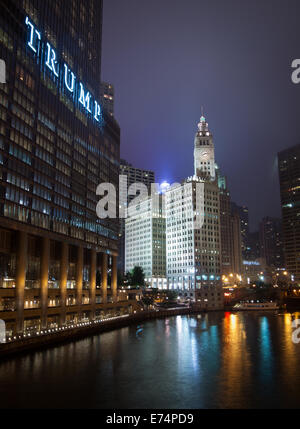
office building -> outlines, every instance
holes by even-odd
[[[146,199],[134,207],[129,208],[128,215],[125,221],[125,271],[130,272],[136,266],[141,267],[144,272],[146,285],[150,286],[154,288],[163,289],[167,289],[166,270],[166,222],[164,204],[164,195],[160,194]]]
[[[101,95],[100,99],[104,110],[111,116],[113,117],[114,115],[114,88],[112,84],[106,82],[102,82],[101,85]]]
[[[248,237],[246,250],[243,255],[245,260],[252,261],[257,259],[261,257],[261,256],[260,236],[259,231],[255,231],[253,232],[249,232]]]
[[[143,183],[147,188],[149,197],[151,194],[151,185],[155,183],[155,173],[152,171],[133,167],[132,165],[125,160],[120,160],[120,175],[127,177],[127,183],[120,187],[120,193],[121,199],[126,209],[135,196],[133,195],[128,195],[128,191],[131,186],[136,183]],[[125,273],[125,220],[120,218],[119,247],[118,268],[119,272],[123,274]]]
[[[300,143],[298,145],[283,151],[278,154],[278,161],[280,189],[282,216],[283,238],[285,263],[285,267],[288,271],[290,275],[293,275],[296,282],[300,285]]]
[[[121,159],[120,164],[120,174],[123,175],[127,176],[127,179],[128,187],[135,183],[142,183],[146,185],[150,194],[151,188],[151,184],[155,183],[155,175],[154,171],[152,171],[144,169],[136,168],[126,161]],[[133,196],[132,196],[128,198],[133,198]]]
[[[242,242],[241,238],[240,219],[238,213],[233,213],[230,218],[231,238],[232,242],[231,265],[232,270],[231,272],[241,276],[242,272]]]
[[[231,200],[229,190],[227,189],[227,185],[225,176],[218,175],[218,180],[220,195],[220,223],[221,245],[221,275],[227,275],[232,273],[232,245],[231,222]]]
[[[247,285],[264,282],[263,283],[267,282],[271,283],[271,280],[266,276],[267,270],[265,259],[261,258],[257,258],[259,259],[251,260],[243,260],[243,273],[244,283],[249,284]]]
[[[220,219],[221,241],[221,274],[225,277],[231,274],[240,276],[242,272],[242,252],[241,229],[241,224],[239,215],[237,211],[232,212],[230,193],[227,186],[226,178],[220,174],[219,170],[217,170],[218,182],[220,194]]]
[[[260,245],[261,257],[265,259],[268,267],[275,268],[283,268],[284,266],[283,244],[282,237],[282,226],[281,219],[274,218],[268,217],[264,217],[260,223]]]
[[[220,223],[220,200],[218,183],[216,179],[216,168],[214,158],[214,149],[213,138],[205,118],[202,114],[195,138],[194,147],[194,176],[185,180],[182,184],[175,185],[166,191],[166,236],[167,258],[167,276],[169,289],[178,290],[179,296],[191,299],[196,302],[199,309],[218,309],[223,307],[223,295],[221,283],[221,246]]]
[[[249,237],[249,214],[248,207],[243,205],[244,206],[240,206],[233,202],[231,204],[232,214],[237,213],[240,219],[241,238],[242,242],[242,254],[243,258],[247,258],[247,249]]]
[[[0,84],[0,299],[1,319],[5,320],[8,335],[12,336],[70,325],[84,321],[92,321],[115,313],[117,292],[118,223],[114,220],[100,220],[96,214],[97,197],[96,188],[100,182],[109,182],[118,186],[120,141],[120,130],[117,122],[103,111],[100,101],[102,1],[94,0],[79,1],[37,0],[0,0],[0,58],[5,59],[7,68],[7,84]],[[120,304],[119,312],[130,310],[127,304]]]

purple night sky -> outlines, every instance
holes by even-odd
[[[256,228],[259,221],[263,216],[280,216],[280,203],[276,153],[300,142],[300,86],[291,82],[291,64],[293,59],[300,58],[300,41],[299,34],[300,0],[206,0],[104,0],[102,79],[111,82],[115,88],[115,115],[121,127],[121,156],[139,168],[153,169],[159,182],[166,180],[172,183],[193,174],[193,150],[194,138],[203,105],[204,112],[214,137],[216,160],[223,173],[227,176],[232,198],[235,203],[248,205],[252,230]]]

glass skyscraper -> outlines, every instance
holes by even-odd
[[[5,320],[8,336],[12,337],[47,329],[94,320],[130,310],[128,303],[117,304],[117,281],[118,221],[98,219],[96,213],[98,198],[95,191],[100,183],[109,182],[118,186],[120,142],[120,130],[116,121],[102,109],[100,102],[102,10],[102,0],[0,0],[0,58],[6,62],[6,83],[0,84],[0,312],[0,319]]]
[[[294,275],[295,281],[300,285],[300,144],[283,151],[278,154],[278,162],[281,200],[282,214],[283,240],[284,246],[285,266],[291,275]]]

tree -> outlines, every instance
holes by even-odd
[[[172,290],[168,290],[166,291],[165,291],[167,298],[168,296],[168,301],[171,302],[175,302],[177,300],[178,294],[176,291]]]
[[[126,276],[121,272],[123,271],[118,270],[117,275],[118,281],[118,285],[120,286],[124,286],[126,280]]]
[[[144,272],[142,267],[136,266],[135,266],[131,273],[131,283],[130,281],[131,286],[144,286],[145,281],[145,277]]]
[[[125,276],[125,280],[124,281],[126,286],[131,285],[132,283],[132,274],[129,272],[127,272]]]
[[[154,301],[153,297],[149,296],[145,296],[142,298],[142,302],[148,309],[149,307],[149,306],[153,305]]]

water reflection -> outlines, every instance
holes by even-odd
[[[1,407],[86,408],[260,408],[300,407],[300,346],[292,343],[292,318],[299,318],[300,314],[250,313],[223,313],[219,312],[195,316],[181,316],[144,323],[142,337],[137,339],[137,326],[132,326],[62,346],[5,361],[0,364],[0,391]]]
[[[251,362],[248,346],[244,314],[234,314],[226,312],[223,321],[222,331],[223,343],[221,354],[219,394],[218,392],[219,402],[218,406],[222,408],[235,407],[235,404],[240,404],[236,406],[245,406],[246,399],[250,393],[249,388],[251,376]]]
[[[270,329],[268,318],[265,316],[260,319],[260,362],[261,360],[260,368],[260,372],[263,376],[268,378],[267,382],[271,381],[272,372],[273,368],[273,358],[271,338]]]

